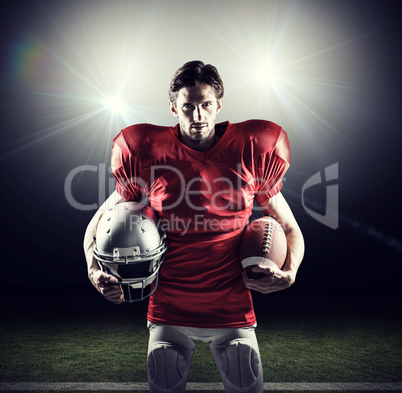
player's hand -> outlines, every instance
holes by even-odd
[[[96,289],[108,300],[116,304],[120,304],[124,302],[124,294],[122,289],[120,285],[115,285],[119,283],[118,282],[117,278],[104,272],[100,270],[93,269],[89,271],[88,275],[91,282]]]
[[[243,276],[243,280],[246,287],[253,290],[266,294],[286,289],[290,287],[295,281],[295,274],[290,271],[285,272],[278,268],[258,266],[253,267],[253,272],[258,273],[262,273],[265,275],[261,278],[257,279],[252,279],[248,277],[246,272],[244,269]]]

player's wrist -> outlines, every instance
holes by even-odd
[[[101,269],[97,266],[91,266],[89,267],[88,268],[88,277],[93,284],[94,282],[94,278],[95,274]]]
[[[282,270],[286,278],[289,283],[289,287],[290,286],[294,283],[296,279],[297,269],[293,268],[290,268],[284,267]]]
[[[295,283],[296,279],[296,272],[292,271],[288,272],[286,272],[287,274],[287,282],[289,287]]]

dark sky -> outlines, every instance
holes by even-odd
[[[292,165],[286,177],[283,192],[297,217],[306,239],[306,254],[294,291],[352,290],[368,292],[396,291],[401,273],[402,242],[400,198],[401,138],[400,120],[401,106],[401,13],[394,1],[324,1],[276,2],[248,2],[254,9],[244,13],[244,26],[252,14],[272,9],[277,13],[277,27],[266,42],[282,40],[290,21],[294,24],[298,14],[318,13],[324,17],[313,25],[301,17],[298,28],[306,32],[305,42],[289,33],[290,41],[283,40],[284,56],[306,57],[304,62],[291,70],[293,79],[286,74],[289,83],[288,98],[272,116],[286,124],[292,147]],[[94,101],[81,99],[85,95],[92,97],[95,90],[93,81],[106,77],[93,65],[97,57],[82,43],[99,45],[99,37],[94,34],[95,28],[85,30],[82,22],[91,15],[95,2],[83,1],[48,2],[3,2],[1,8],[1,88],[2,140],[1,153],[2,175],[2,219],[1,264],[5,285],[38,285],[48,284],[72,286],[88,285],[82,245],[84,231],[94,211],[74,208],[66,196],[65,183],[72,171],[90,164],[86,171],[78,171],[71,184],[75,200],[83,204],[96,204],[108,194],[112,178],[108,170],[112,139],[124,121],[86,115],[94,112]],[[156,81],[130,119],[140,122],[172,123],[166,103],[166,87],[173,70],[182,64],[187,51],[191,60],[197,53],[194,47],[200,46],[200,57],[211,57],[206,61],[216,61],[227,76],[226,111],[219,120],[258,117],[270,119],[270,113],[258,112],[256,102],[262,107],[261,94],[248,93],[247,106],[239,104],[241,96],[235,83],[236,69],[232,60],[236,58],[236,40],[222,47],[228,33],[217,28],[214,34],[222,40],[211,39],[206,45],[203,38],[210,25],[206,22],[193,31],[194,42],[174,41],[182,49],[180,58],[173,47],[170,58],[166,54],[169,34],[178,34],[176,23],[159,40],[160,50],[169,66],[161,75],[166,84],[161,86],[157,76],[142,75]],[[324,213],[326,185],[339,186],[339,225],[335,230],[319,222],[308,213],[308,209]],[[136,28],[143,32],[130,47],[144,53],[142,60],[153,75],[164,68],[164,61],[147,63],[148,48],[142,41],[150,39],[146,21],[139,25],[137,13]],[[302,191],[308,179],[336,162],[339,173],[338,178]],[[70,31],[73,21],[80,25],[86,36]],[[140,6],[139,12],[149,19],[153,7]],[[313,53],[329,51],[327,57],[308,56],[309,44]],[[91,58],[86,67],[76,65],[86,57]],[[230,55],[230,66],[224,62],[225,47]],[[233,17],[241,18],[241,8],[230,12]],[[204,12],[213,11],[213,3],[206,2]],[[290,93],[301,94],[294,102],[289,101]],[[224,20],[224,14],[215,11],[214,18]],[[248,56],[238,42],[242,58]],[[107,48],[114,57],[116,53],[113,45]],[[151,105],[153,93],[160,98]],[[97,12],[107,3],[99,1]],[[107,32],[107,25],[97,27]],[[318,37],[325,30],[327,37]],[[249,36],[254,44],[258,38]],[[290,10],[288,17],[284,3]],[[101,38],[107,43],[107,34]]]

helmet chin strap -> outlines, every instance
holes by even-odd
[[[118,274],[117,270],[115,270],[112,266],[108,265],[108,266],[100,264],[101,269],[106,271],[106,273],[110,274],[116,277],[120,282],[123,281],[122,277]]]

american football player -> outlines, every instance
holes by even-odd
[[[285,289],[293,284],[304,253],[303,236],[290,208],[281,193],[282,179],[289,166],[290,151],[287,133],[278,125],[266,120],[250,120],[239,123],[216,122],[224,94],[223,84],[216,67],[199,61],[191,61],[179,68],[173,76],[169,91],[170,112],[178,119],[178,124],[172,127],[138,124],[125,128],[115,137],[112,150],[112,170],[117,182],[116,190],[94,216],[87,229],[84,244],[90,281],[105,298],[117,304],[126,300],[117,277],[101,270],[93,253],[97,226],[108,207],[126,201],[149,204],[159,217],[159,225],[166,234],[168,244],[165,259],[159,270],[159,286],[149,299],[147,318],[149,331],[148,362],[148,380],[150,393],[173,392],[184,392],[196,343],[199,339],[208,343],[220,373],[226,392],[263,393],[263,378],[261,361],[255,333],[256,322],[250,288],[265,294]],[[282,270],[269,267],[255,267],[265,276],[259,279],[250,279],[244,273],[237,254],[239,241],[252,213],[253,206],[264,214],[273,216],[283,226],[288,246],[287,259]]]

